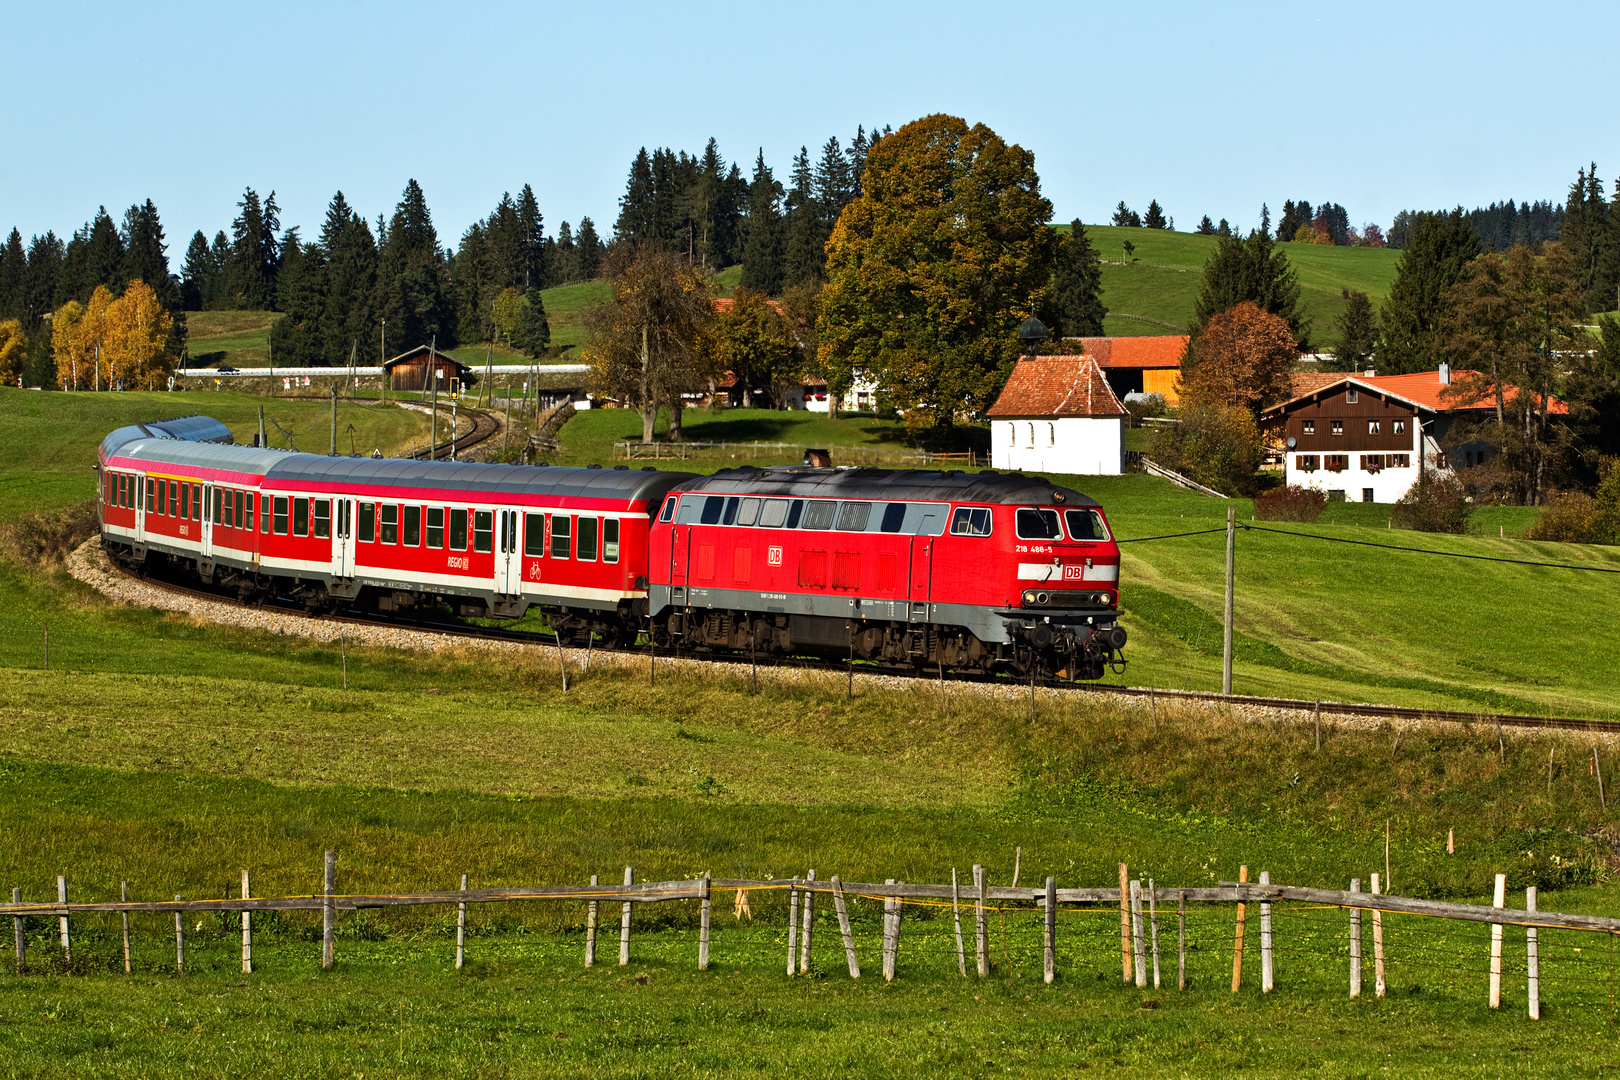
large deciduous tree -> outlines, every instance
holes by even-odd
[[[1450,212],[1417,214],[1412,218],[1405,237],[1404,252],[1381,315],[1383,338],[1379,354],[1380,368],[1386,374],[1411,373],[1434,365],[1436,340],[1447,309],[1447,291],[1463,277],[1464,267],[1481,252],[1477,234],[1459,206]]]
[[[1185,400],[1223,406],[1234,406],[1256,411],[1292,396],[1292,370],[1299,354],[1289,327],[1282,317],[1265,311],[1252,302],[1244,301],[1211,317],[1197,340],[1197,364],[1182,372],[1181,395]]]
[[[776,401],[780,387],[796,374],[800,357],[786,320],[764,293],[740,287],[734,292],[731,304],[716,319],[710,339],[715,369],[730,371],[734,378],[736,391],[744,407],[756,407],[762,397]]]
[[[589,318],[590,337],[581,352],[592,367],[592,382],[600,394],[628,398],[643,420],[643,442],[651,443],[658,408],[663,404],[671,407],[670,438],[678,438],[681,394],[699,388],[711,372],[705,366],[711,353],[705,339],[714,316],[712,290],[700,268],[688,265],[685,259],[647,245],[621,252],[619,265],[609,269],[612,301],[593,311]]]
[[[951,425],[959,414],[979,412],[993,401],[1020,353],[1016,329],[1043,301],[1051,277],[1054,240],[1050,202],[1041,195],[1032,152],[1007,143],[988,127],[936,114],[913,122],[877,142],[867,156],[860,197],[846,206],[828,244],[828,279],[818,326],[820,356],[833,393],[846,393],[858,369],[870,372],[915,425]]]

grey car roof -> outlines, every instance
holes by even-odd
[[[1054,492],[1062,494],[1064,506],[1098,506],[1094,500],[1073,489],[1019,473],[894,470],[859,468],[818,468],[778,467],[727,469],[682,485],[684,491],[814,498],[937,501],[1052,505]]]

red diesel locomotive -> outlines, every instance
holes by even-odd
[[[1078,492],[1019,475],[810,468],[733,469],[704,478],[685,473],[334,457],[234,446],[225,426],[203,416],[113,431],[100,448],[103,544],[112,557],[137,568],[163,561],[248,598],[284,597],[313,610],[354,609],[393,611],[444,603],[460,615],[516,618],[538,607],[552,626],[575,641],[593,633],[616,645],[646,634],[661,645],[699,649],[856,656],[890,664],[1099,678],[1126,642],[1117,620],[1119,555],[1101,508]]]

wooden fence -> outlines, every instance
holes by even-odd
[[[722,456],[744,460],[766,457],[798,456],[806,450],[803,444],[778,442],[714,442],[692,441],[646,443],[627,441],[614,443],[614,458],[619,459],[683,460],[693,456]],[[939,453],[923,450],[896,450],[859,446],[833,446],[828,448],[836,465],[882,466],[887,465],[958,465],[970,467],[989,464],[989,453],[979,454],[975,451],[956,453]]]
[[[852,979],[862,974],[847,903],[856,898],[882,903],[881,971],[886,981],[896,978],[906,906],[950,908],[957,969],[966,978],[970,962],[963,924],[970,923],[972,969],[981,979],[991,973],[990,914],[1018,911],[1041,915],[1043,979],[1050,984],[1056,976],[1058,914],[1065,908],[1119,908],[1121,977],[1127,985],[1161,987],[1160,919],[1176,919],[1177,986],[1187,986],[1187,914],[1189,904],[1235,904],[1231,989],[1241,989],[1249,908],[1259,905],[1260,989],[1269,994],[1275,987],[1273,904],[1296,904],[1345,912],[1349,946],[1349,996],[1362,994],[1365,922],[1370,920],[1375,995],[1385,996],[1389,959],[1383,915],[1400,914],[1490,925],[1488,996],[1492,1009],[1501,1004],[1505,929],[1511,926],[1525,931],[1528,1014],[1540,1019],[1538,929],[1601,932],[1612,940],[1620,931],[1620,919],[1537,910],[1536,888],[1527,889],[1524,908],[1506,908],[1506,875],[1496,874],[1493,905],[1473,905],[1386,895],[1375,873],[1366,892],[1357,878],[1346,891],[1275,884],[1264,871],[1254,883],[1243,866],[1239,881],[1199,887],[1165,887],[1130,877],[1126,864],[1120,864],[1118,885],[1060,888],[1050,876],[1040,886],[991,886],[983,866],[975,864],[966,883],[952,870],[950,884],[845,882],[837,876],[765,880],[704,877],[681,881],[635,882],[632,867],[624,867],[622,884],[601,884],[595,875],[588,884],[470,889],[463,874],[460,889],[408,893],[346,894],[337,891],[336,852],[327,851],[323,863],[322,894],[252,897],[248,872],[242,871],[241,896],[209,900],[131,901],[124,885],[116,901],[69,902],[66,877],[58,877],[56,901],[25,902],[16,888],[0,914],[13,916],[17,970],[27,970],[25,919],[56,919],[63,963],[72,965],[72,918],[93,913],[122,915],[124,968],[131,970],[130,913],[174,913],[176,971],[185,972],[185,914],[240,913],[242,972],[253,971],[253,912],[321,911],[323,969],[334,965],[337,912],[439,904],[456,910],[455,967],[464,965],[467,905],[542,901],[584,903],[587,911],[583,964],[595,965],[603,904],[620,904],[618,964],[631,963],[632,911],[639,904],[694,900],[700,902],[697,968],[709,969],[713,897],[716,891],[737,893],[737,909],[746,909],[748,893],[777,891],[788,893],[787,975],[810,971],[817,902],[833,904],[844,962]]]

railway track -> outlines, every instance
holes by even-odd
[[[1238,695],[1102,683],[1075,683],[1049,679],[1036,682],[1042,690],[1099,693],[1154,700],[1215,703],[1299,712],[1306,714],[1440,722],[1508,728],[1574,730],[1620,735],[1620,721],[1428,709],[1375,704]],[[469,639],[519,642],[553,648],[559,643],[554,635],[537,632],[409,619],[355,611],[340,613],[309,613],[293,602],[272,602],[268,605],[279,613],[320,621],[407,630]],[[755,662],[763,668],[797,667],[834,672],[847,671],[845,661],[808,657],[748,656],[677,650],[659,654],[668,658],[716,660],[733,663]],[[176,594],[246,608],[265,606],[246,602],[226,594],[136,572],[109,560],[109,565],[123,575]],[[995,684],[1021,688],[1030,684],[1014,677],[950,671],[951,682]],[[863,663],[854,669],[858,672],[928,680],[944,677],[903,668],[884,667]],[[591,646],[602,653],[648,656],[646,647]],[[575,649],[587,646],[570,641],[562,643]]]
[[[460,407],[459,414],[473,419],[473,428],[467,433],[447,442],[413,452],[410,457],[419,460],[450,460],[453,453],[457,458],[468,449],[483,442],[499,430],[498,421],[491,414],[480,409]],[[402,403],[406,407],[416,409],[427,408],[417,403]]]

